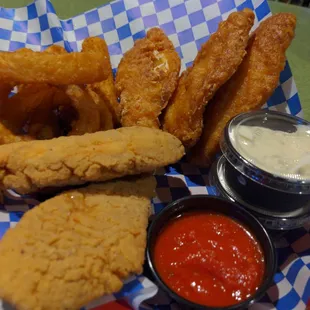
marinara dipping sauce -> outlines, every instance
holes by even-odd
[[[256,292],[262,281],[265,269],[264,255],[259,244],[248,230],[237,222],[224,215],[214,213],[196,212],[185,214],[169,221],[157,238],[155,244],[153,258],[156,269],[162,280],[172,290],[184,298],[195,303],[207,306],[219,307],[230,306],[242,302]]]

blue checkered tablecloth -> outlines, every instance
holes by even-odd
[[[149,28],[158,26],[164,30],[171,40],[182,59],[182,70],[191,64],[199,48],[217,28],[219,22],[227,18],[230,13],[247,7],[253,9],[256,16],[254,30],[259,23],[271,14],[266,0],[118,0],[67,20],[59,20],[51,2],[45,0],[38,0],[25,7],[16,9],[0,8],[0,50],[13,51],[24,46],[39,52],[52,44],[64,46],[68,51],[80,51],[83,40],[90,36],[99,36],[105,39],[108,45],[113,69],[115,71],[124,53],[133,46],[135,40],[143,37]],[[274,280],[274,284],[260,302],[252,306],[251,309],[304,310],[310,294],[310,223],[304,227],[287,233],[278,241],[279,268]],[[195,167],[182,160],[179,164],[157,170],[157,198],[153,199],[154,212],[159,212],[168,202],[190,194],[214,194],[213,188],[208,186],[208,170]],[[127,279],[122,291],[113,295],[106,296],[85,307],[85,309],[98,309],[98,306],[120,298],[126,297],[135,309],[179,309],[178,305],[161,291],[154,297],[140,305],[143,300],[153,296],[156,292],[155,285],[143,276]],[[295,83],[288,62],[280,77],[279,85],[264,107],[270,109],[289,113],[294,115],[303,116]],[[34,206],[38,202],[31,197],[23,197],[23,201],[17,194],[11,193],[3,197],[0,214],[0,238],[9,227],[14,227],[25,211]],[[7,309],[4,304],[3,309]]]

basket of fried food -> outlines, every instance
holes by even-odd
[[[189,161],[202,166],[208,166],[218,150],[218,142],[222,131],[228,121],[237,114],[247,111],[260,108],[271,95],[278,84],[279,76],[285,65],[285,52],[293,39],[296,19],[292,14],[284,13],[277,14],[262,22],[254,32],[250,34],[254,21],[254,14],[250,9],[230,14],[226,20],[220,23],[217,31],[203,44],[192,65],[179,76],[181,61],[172,43],[162,30],[158,28],[151,29],[147,32],[146,37],[136,41],[133,47],[125,53],[118,67],[115,84],[107,44],[100,37],[91,37],[84,40],[81,52],[68,53],[65,49],[59,46],[51,46],[42,52],[34,52],[25,48],[13,52],[4,52],[0,54],[1,79],[0,98],[0,145],[14,142],[51,139],[62,136],[82,135],[115,128],[136,126],[150,128],[161,129],[177,137],[187,150]],[[9,96],[13,89],[18,92],[14,95]]]
[[[0,112],[1,122],[1,129],[0,142],[3,144],[21,141],[28,141],[36,139],[49,139],[65,135],[79,135],[104,130],[113,129],[117,122],[118,105],[114,88],[112,71],[107,46],[104,40],[99,38],[88,38],[83,43],[83,52],[68,53],[64,48],[55,45],[48,47],[44,52],[34,52],[25,48],[12,53],[1,52],[1,65],[6,68],[1,77],[1,108]],[[13,96],[8,96],[15,86],[17,93]],[[104,96],[100,91],[104,89]]]
[[[160,28],[149,29],[145,38],[136,41],[132,49],[126,52],[120,62],[114,82],[107,44],[100,38],[88,38],[83,42],[81,52],[68,52],[60,46],[51,46],[42,52],[36,52],[26,49],[0,53],[0,183],[2,190],[12,190],[19,194],[33,194],[52,188],[74,188],[44,202],[26,213],[14,229],[9,230],[0,242],[0,297],[22,310],[43,309],[77,309],[98,297],[118,291],[128,275],[142,271],[146,238],[146,230],[151,207],[150,200],[155,191],[156,181],[150,176],[156,169],[179,161],[186,151],[189,161],[197,165],[209,166],[217,152],[220,136],[227,122],[238,113],[260,108],[271,95],[278,84],[279,76],[285,65],[285,52],[293,38],[296,20],[292,14],[277,14],[263,21],[251,35],[255,15],[250,9],[230,14],[219,26],[217,31],[203,44],[192,65],[179,76],[181,61],[172,43]],[[118,178],[140,175],[131,180]],[[99,183],[81,187],[92,182]]]

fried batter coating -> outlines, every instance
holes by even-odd
[[[113,118],[113,122],[116,127],[120,122],[120,105],[117,99],[116,90],[115,88],[113,75],[108,48],[106,41],[98,37],[90,37],[85,39],[82,45],[82,52],[103,52],[109,60],[109,73],[106,79],[92,84],[88,84],[86,88],[94,92],[99,96],[100,100],[98,103],[101,106],[105,106],[100,110],[106,110],[106,106],[107,106]]]
[[[162,111],[166,106],[171,96],[175,89],[180,69],[180,59],[172,43],[160,28],[153,28],[148,31],[146,37],[136,41],[134,47],[130,50],[126,52],[119,65],[116,80],[116,88],[120,98],[121,108],[121,122],[122,126],[142,126],[154,128],[159,128],[160,124],[158,118]]]
[[[31,136],[35,137],[41,140],[51,139],[55,137],[59,137],[61,134],[61,130],[59,125],[58,118],[53,110],[54,108],[54,99],[56,92],[52,96],[47,99],[43,104],[39,105],[31,115],[29,121],[27,133]]]
[[[82,135],[86,133],[92,133],[100,130],[100,114],[96,104],[86,91],[85,89],[76,85],[70,85],[65,88],[65,92],[67,96],[71,99],[71,103],[76,110],[78,114],[77,120],[74,120],[72,124],[72,129],[68,135]]]
[[[61,105],[70,104],[75,108],[77,116],[78,117],[71,122],[71,131],[67,134],[72,135],[82,135],[86,133],[90,133],[95,132],[100,130],[100,117],[99,108],[92,98],[83,87],[75,85],[69,85],[60,89],[59,89],[54,98],[53,105],[50,109],[50,111],[57,106],[57,107]],[[43,52],[55,54],[63,54],[67,53],[65,49],[59,46],[53,45],[49,47]],[[96,50],[89,50],[86,52],[95,53],[104,53],[104,51]],[[106,58],[110,55],[105,55]]]
[[[47,138],[52,138],[56,136],[59,129],[56,123],[55,115],[52,114],[53,99],[56,92],[60,92],[57,88],[47,84],[20,84],[18,87],[18,93],[10,98],[8,99],[8,94],[7,93],[6,98],[0,107],[0,118],[15,134],[20,134],[27,121],[30,119],[29,130],[29,134],[34,137]],[[56,54],[63,53],[67,53],[63,47],[52,45],[46,49],[43,53],[51,53]],[[31,50],[23,47],[15,52],[23,55],[28,54],[32,54]],[[44,131],[44,137],[42,136]]]
[[[97,106],[98,111],[99,109],[100,119],[100,130],[104,131],[105,130],[109,130],[114,128],[114,124],[118,124],[114,122],[113,121],[113,116],[110,109],[108,107],[105,103],[104,100],[103,96],[98,95],[98,93],[94,92],[91,87],[86,86],[86,90]]]
[[[99,109],[91,97],[84,88],[76,85],[69,85],[58,89],[55,87],[45,84],[28,84],[22,86],[17,94],[7,100],[6,104],[2,105],[0,111],[0,117],[5,124],[15,133],[20,133],[25,124],[29,119],[29,134],[35,136],[42,135],[42,129],[45,133],[43,138],[52,138],[58,136],[60,131],[59,126],[57,126],[57,120],[56,116],[53,112],[57,107],[67,105],[72,105],[76,111],[77,117],[71,123],[72,130],[68,133],[71,135],[80,135],[95,132],[100,130],[100,113]]]
[[[46,48],[43,52],[53,54],[63,54],[67,53],[66,49],[64,47],[57,45],[50,45],[50,46]]]
[[[91,83],[103,80],[108,76],[109,60],[104,53],[93,52],[83,53],[76,52],[61,54],[53,54],[29,51],[25,53],[15,52],[0,52],[0,83],[14,82],[18,84],[21,83],[48,83],[54,85],[59,85],[78,84]]]
[[[243,11],[230,14],[227,20],[220,23],[218,29],[201,48],[194,61],[193,66],[189,68],[182,74],[175,94],[165,113],[163,126],[164,130],[174,135],[179,138],[186,148],[190,148],[194,146],[198,140],[202,132],[203,124],[203,113],[208,102],[219,88],[234,74],[241,62],[245,54],[246,47],[249,37],[249,32],[254,22],[254,15],[252,11],[248,9],[244,9]]]
[[[18,135],[14,133],[2,123],[0,121],[0,145],[13,143],[17,142],[28,141],[34,140],[34,137],[27,135]]]
[[[90,133],[95,132],[100,130],[100,116],[99,109],[91,96],[87,92],[84,88],[76,85],[69,85],[60,90],[55,94],[52,108],[53,108],[70,104],[76,109],[77,118],[71,121],[71,131],[67,134],[72,135],[82,135],[86,133]],[[63,54],[68,52],[64,48],[56,45],[51,45],[53,46],[48,47],[44,52],[55,54]],[[105,53],[99,50],[89,50],[86,52],[95,53]],[[105,57],[109,57],[109,55],[105,55]]]
[[[19,193],[30,193],[46,187],[58,187],[81,184],[94,181],[98,182],[129,175],[151,172],[160,167],[177,162],[184,154],[184,149],[180,141],[175,137],[160,130],[141,127],[129,127],[79,136],[61,137],[50,140],[44,140],[16,143],[0,146],[0,187],[14,190]]]
[[[247,54],[239,68],[232,78],[219,90],[210,104],[205,114],[205,128],[201,139],[192,152],[191,161],[202,166],[208,166],[211,162],[219,149],[219,141],[224,128],[229,120],[240,113],[260,108],[269,98],[278,84],[280,72],[284,69],[286,59],[285,52],[294,37],[294,31],[296,24],[296,17],[288,13],[281,13],[270,17],[261,23],[251,38],[247,50]]]
[[[48,101],[53,97],[53,93],[57,89],[46,84],[29,84],[27,85],[22,85],[17,94],[7,99],[0,107],[0,118],[6,125],[10,129],[15,133],[21,133],[23,127],[27,121],[33,111],[38,107]]]
[[[1,107],[6,101],[11,91],[14,86],[15,85],[13,85],[9,83],[1,83],[0,88],[0,109]]]
[[[16,227],[8,230],[0,243],[0,297],[12,304],[19,310],[72,310],[80,308],[96,298],[119,291],[123,284],[122,280],[126,279],[131,273],[141,273],[144,260],[144,254],[146,243],[146,231],[150,209],[150,200],[154,193],[156,182],[153,177],[143,177],[133,181],[121,180],[109,183],[92,185],[82,189],[69,191],[44,202],[26,213]]]
[[[28,134],[39,139],[50,139],[61,135],[68,134],[60,124],[59,115],[56,115],[55,111],[61,107],[67,107],[72,106],[71,100],[65,93],[63,89],[59,89],[54,87],[53,93],[41,104],[30,114],[28,122]],[[75,110],[74,109],[75,114],[73,115],[77,117],[75,117],[67,121],[67,127],[69,124],[71,130],[70,124],[74,122],[72,121],[78,118]],[[53,45],[44,51],[56,51],[60,48],[62,48],[58,46],[55,50]]]

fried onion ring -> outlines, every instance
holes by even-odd
[[[30,116],[33,111],[46,101],[49,97],[53,95],[54,89],[47,85],[41,84],[36,84],[34,85],[23,85],[19,92],[10,98],[6,100],[6,102],[1,105],[0,112],[0,117],[6,126],[15,133],[21,133],[23,128]]]
[[[29,141],[34,140],[34,138],[28,135],[16,135],[11,131],[2,123],[0,121],[0,145],[24,141]]]
[[[76,85],[67,85],[69,86],[59,88],[57,92],[54,93],[53,100],[43,104],[44,106],[39,108],[37,112],[35,112],[33,118],[30,122],[29,129],[29,133],[37,135],[42,129],[44,135],[52,133],[46,131],[46,126],[48,126],[48,122],[52,122],[49,127],[56,135],[57,129],[53,120],[54,115],[53,110],[62,106],[72,105],[76,111],[77,117],[71,121],[71,129],[68,135],[81,135],[85,133],[91,133],[100,130],[100,116],[99,111],[91,96],[87,94],[83,88]],[[52,45],[45,50],[44,53],[57,54],[67,54],[66,50],[60,46]]]
[[[58,89],[47,84],[20,84],[18,87],[18,93],[8,99],[5,99],[0,108],[0,116],[3,122],[15,133],[21,133],[23,128],[28,120],[33,118],[34,122],[40,121],[35,127],[36,129],[32,128],[30,134],[36,136],[42,125],[45,126],[42,122],[48,118],[42,115],[44,108],[40,107],[43,106],[50,105],[51,100]],[[67,52],[62,46],[52,45],[46,49],[43,53],[58,54]],[[33,53],[30,49],[22,48],[15,52],[22,55],[29,55]],[[1,98],[7,98],[9,91],[5,94],[0,93]],[[49,112],[50,117],[53,117],[51,112]],[[32,114],[36,114],[33,117]]]
[[[109,73],[109,59],[104,52],[92,52],[52,53],[45,53],[29,51],[25,52],[0,52],[0,82],[21,84],[30,83],[48,83],[54,85],[83,84],[96,82],[106,79]]]
[[[67,96],[71,99],[71,103],[76,110],[78,114],[78,119],[73,121],[72,125],[72,129],[69,133],[69,135],[82,135],[86,133],[92,133],[100,130],[100,115],[96,105],[93,100],[84,89],[76,85],[70,85],[65,88],[65,92]]]
[[[91,93],[95,92],[100,98],[99,104],[103,106],[102,109],[105,110],[108,108],[113,118],[114,125],[118,125],[120,122],[120,115],[121,111],[119,102],[117,100],[116,90],[115,88],[113,74],[109,56],[108,47],[105,41],[99,37],[90,37],[85,39],[82,45],[82,52],[100,52],[105,54],[109,61],[108,75],[106,79],[96,83],[90,84],[86,87]],[[104,66],[104,64],[101,65]]]
[[[95,103],[96,104],[100,114],[100,130],[107,130],[112,129],[114,128],[113,123],[113,117],[109,109],[105,103],[103,101],[102,97],[101,97],[95,92],[90,88],[86,88],[87,93],[88,93]]]

